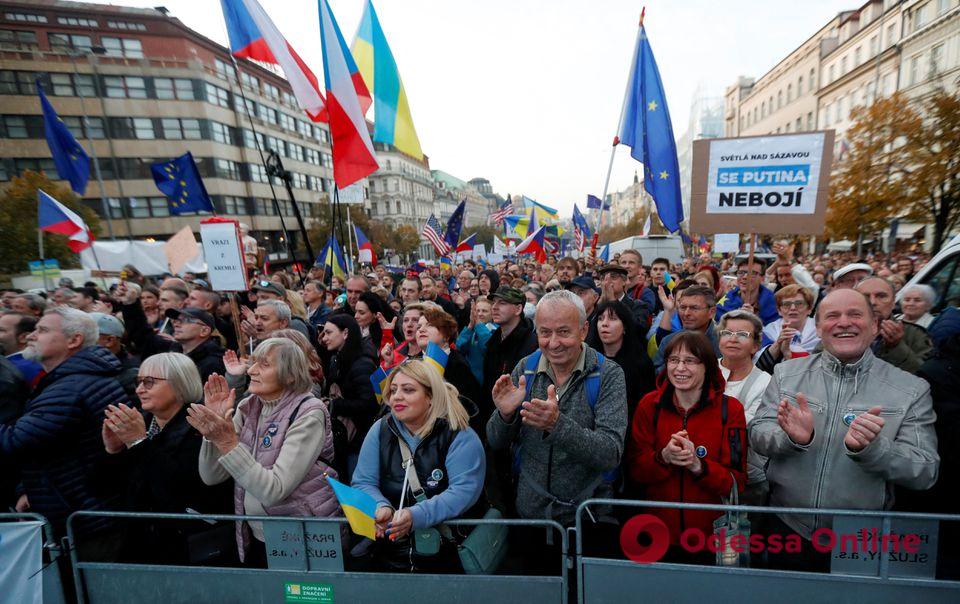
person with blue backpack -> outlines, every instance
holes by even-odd
[[[623,371],[619,366],[585,344],[588,326],[582,300],[569,290],[547,293],[537,305],[536,332],[539,348],[518,362],[510,375],[502,375],[495,383],[492,394],[496,408],[487,425],[488,443],[493,450],[512,449],[517,480],[516,511],[522,518],[554,520],[567,527],[574,524],[577,506],[586,499],[612,496],[616,470],[623,452],[627,418],[626,386]],[[531,551],[525,558],[531,561],[539,552]],[[525,545],[530,548],[538,547],[530,539]]]

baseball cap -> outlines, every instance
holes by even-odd
[[[212,330],[216,329],[215,320],[211,314],[201,309],[193,308],[184,308],[182,309],[169,309],[165,311],[165,316],[173,320],[179,320],[184,316],[197,320],[207,326]]]
[[[842,267],[833,273],[833,280],[835,281],[852,272],[857,271],[865,271],[868,276],[872,276],[874,272],[872,267],[865,263],[851,263]]]
[[[597,272],[600,276],[610,272],[615,272],[625,277],[628,275],[627,269],[617,264],[612,263],[608,263],[599,268]]]
[[[526,304],[526,298],[523,292],[519,289],[507,286],[501,286],[492,294],[488,295],[488,299],[492,300],[496,299],[500,299],[513,304]]]
[[[124,324],[116,317],[109,314],[98,312],[89,313],[97,324],[100,335],[123,337],[124,333]]]
[[[286,296],[285,288],[281,285],[272,281],[266,280],[258,280],[254,285],[252,289],[256,291],[261,291],[273,293],[284,299]]]
[[[596,285],[593,279],[584,275],[580,275],[565,285],[565,289],[572,290],[575,288],[579,288],[592,290],[597,293],[600,293],[600,289]]]

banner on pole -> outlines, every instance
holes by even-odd
[[[43,523],[38,521],[28,521],[30,522],[0,523],[0,590],[4,601],[28,604],[43,604],[42,545],[43,540],[42,529]]]
[[[364,193],[362,183],[363,182],[359,181],[339,190],[338,196],[340,203],[347,204],[362,204],[364,200]]]
[[[212,218],[201,222],[200,231],[204,254],[207,264],[207,272],[212,289],[219,291],[244,291],[248,290],[247,273],[241,245],[241,240],[238,221],[221,218]]]
[[[741,232],[807,234],[823,234],[828,199],[834,130],[817,132],[694,141],[691,202],[690,230],[702,232]]]
[[[476,260],[482,259],[486,259],[487,255],[487,250],[486,252],[485,244],[476,244],[473,250],[473,259]]]
[[[713,253],[730,253],[737,254],[740,250],[740,233],[726,233],[724,234],[714,234],[714,244]]]

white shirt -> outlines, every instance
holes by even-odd
[[[726,382],[725,394],[738,400],[743,406],[747,424],[751,421],[759,407],[765,390],[771,379],[771,375],[754,366],[751,372],[744,380]],[[756,374],[748,393],[741,392],[746,381]],[[731,371],[721,363],[720,368],[724,379],[728,380]]]

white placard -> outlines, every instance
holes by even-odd
[[[358,255],[358,261],[361,263],[367,263],[372,264],[373,260],[372,255],[372,251],[369,249],[360,249]]]
[[[706,214],[815,214],[824,146],[824,132],[795,135],[717,140],[711,141],[707,182]]]
[[[338,196],[340,203],[349,204],[359,204],[364,202],[364,192],[362,184],[362,181],[358,181],[338,191]]]
[[[737,254],[740,250],[740,237],[739,233],[731,233],[727,234],[714,234],[714,244],[713,253],[730,253]]]
[[[210,222],[201,223],[200,231],[209,280],[212,288],[217,291],[246,291],[248,287],[245,264],[240,241],[239,227],[236,221]]]
[[[476,260],[487,257],[487,252],[484,244],[476,244],[473,249],[473,258]]]

